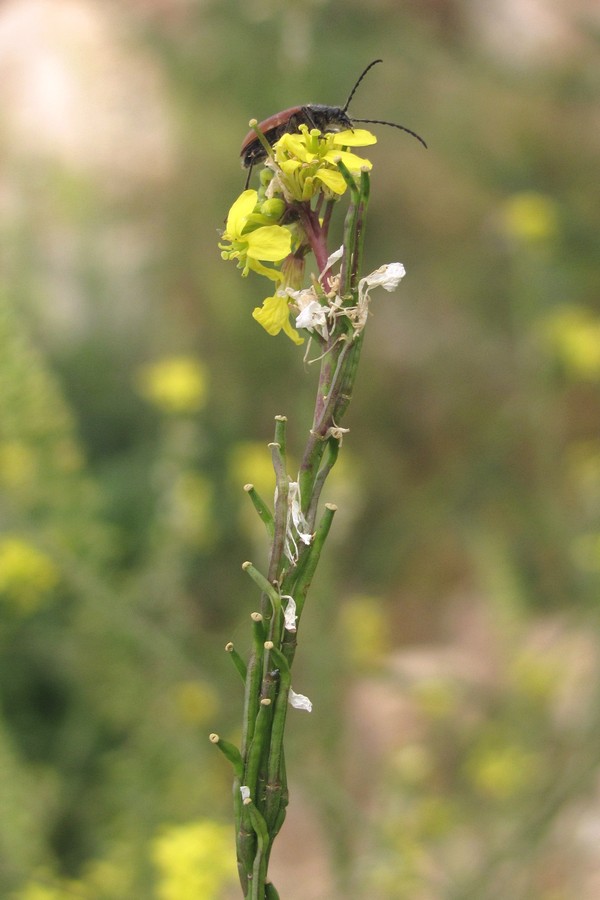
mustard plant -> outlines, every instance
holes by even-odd
[[[394,291],[405,272],[400,262],[385,265],[367,276],[360,276],[372,163],[353,152],[353,148],[375,144],[376,138],[363,128],[327,134],[302,125],[297,133],[287,133],[271,148],[253,119],[250,123],[267,152],[258,190],[245,189],[230,209],[220,246],[224,260],[234,260],[245,277],[252,271],[272,282],[273,291],[252,316],[270,335],[285,334],[296,346],[307,342],[306,358],[321,362],[313,417],[298,473],[289,473],[285,415],[276,415],[273,441],[269,445],[277,485],[272,505],[249,483],[244,488],[265,528],[270,547],[268,564],[264,573],[248,560],[242,567],[260,592],[260,605],[250,616],[254,644],[248,660],[243,659],[231,642],[225,647],[244,684],[242,739],[239,748],[214,733],[209,737],[231,763],[234,771],[234,806],[239,877],[244,900],[273,900],[280,897],[268,874],[271,849],[285,819],[288,796],[284,747],[284,735],[288,706],[311,712],[311,701],[292,689],[292,671],[300,623],[307,595],[336,511],[334,504],[318,505],[323,486],[338,457],[346,429],[341,425],[352,397],[369,309],[370,291],[377,286]],[[346,201],[342,246],[332,252],[329,243],[330,224],[336,206]],[[305,261],[312,253],[317,273],[305,280]]]

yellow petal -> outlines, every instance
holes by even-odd
[[[330,150],[325,156],[325,160],[334,164],[337,159],[341,159],[345,166],[351,171],[359,171],[364,166],[371,170],[372,166],[370,161],[355,154],[339,149]]]
[[[291,175],[300,168],[302,164],[299,160],[295,159],[285,159],[279,164],[282,171],[287,175]]]
[[[303,135],[287,133],[283,135],[277,144],[277,151],[282,150],[303,161],[308,162],[315,158],[315,154],[308,150],[306,144],[305,139]]]
[[[334,143],[338,146],[366,146],[374,144],[377,142],[376,136],[366,129],[356,129],[354,130],[348,130],[341,132],[335,134]]]
[[[347,186],[342,174],[337,170],[322,168],[315,174],[315,179],[319,179],[323,184],[335,193],[340,195],[343,194]]]
[[[231,207],[228,216],[224,238],[232,241],[238,239],[240,235],[248,217],[252,212],[257,202],[257,192],[254,190],[245,190],[237,199]]]
[[[291,249],[291,234],[289,229],[276,225],[258,228],[244,237],[248,244],[247,254],[249,258],[268,261],[279,261],[289,254]]]
[[[287,297],[276,295],[265,299],[262,306],[254,309],[252,314],[254,319],[260,323],[267,333],[274,336],[277,335],[284,326],[289,323],[289,310]]]
[[[300,337],[298,333],[291,325],[289,318],[283,326],[283,331],[296,345],[300,345],[304,343],[304,338]]]
[[[280,282],[283,278],[282,273],[277,269],[265,266],[257,260],[246,257],[247,269],[255,272],[275,282]]]
[[[262,307],[254,309],[252,314],[254,319],[259,322],[268,333],[273,336],[277,335],[281,330],[297,345],[302,344],[304,340],[291,325],[289,318],[290,313],[288,304],[288,300],[286,296],[275,295],[275,296],[264,299]]]

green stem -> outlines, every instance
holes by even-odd
[[[241,777],[243,773],[243,766],[242,757],[237,747],[231,743],[222,739],[219,735],[212,733],[210,737],[211,742],[217,746],[232,765],[236,776]]]
[[[258,493],[253,484],[245,484],[244,489],[250,498],[261,520],[265,525],[269,539],[272,540],[274,533],[274,522],[273,515],[268,506]]]
[[[302,615],[304,601],[316,570],[325,541],[327,537],[337,509],[336,504],[326,503],[321,519],[312,543],[306,565],[303,570],[295,585],[295,598],[298,618]]]
[[[245,684],[247,673],[247,666],[240,655],[235,648],[232,642],[228,642],[225,647],[226,652],[229,654],[237,670],[241,677],[243,683]]]
[[[242,564],[242,569],[248,574],[263,593],[269,598],[272,608],[271,612],[280,605],[280,597],[277,590],[267,579],[249,560]]]
[[[339,425],[348,407],[351,400],[363,343],[363,332],[354,335],[352,346],[352,350],[348,357],[348,362],[344,372],[343,382],[340,387],[339,393],[336,399],[336,404],[333,415],[336,424]]]
[[[238,874],[244,897],[247,897],[250,878],[253,869],[257,846],[256,834],[251,822],[247,807],[242,803],[240,787],[241,783],[240,779],[235,778],[233,787],[234,797],[234,810],[237,824],[236,839],[236,847]]]
[[[242,745],[241,754],[245,770],[247,769],[250,750],[254,745],[255,730],[258,716],[263,667],[264,643],[264,627],[261,613],[252,613],[254,647],[247,670],[244,701]],[[234,779],[234,810],[236,822],[236,849],[239,875],[244,897],[247,897],[248,883],[253,867],[256,850],[256,839],[246,807],[241,803],[240,786],[247,783],[241,776]]]
[[[274,442],[279,445],[282,458],[285,460],[287,456],[287,437],[286,433],[287,429],[287,417],[282,415],[277,415],[275,418],[275,433]]]
[[[344,221],[344,255],[342,259],[341,276],[342,297],[350,294],[352,281],[352,273],[356,271],[355,258],[357,224],[359,212],[360,198],[359,189],[351,174],[344,164],[340,161],[338,167],[350,190],[351,201]]]
[[[285,543],[288,515],[289,479],[287,475],[286,462],[281,445],[277,441],[268,445],[271,449],[273,466],[276,478],[276,493],[274,531],[268,573],[268,579],[272,584],[278,579],[284,560]],[[276,434],[278,429],[276,425]]]
[[[328,535],[337,507],[329,503],[325,505],[323,514],[301,571],[293,584],[286,585],[283,591],[292,595],[296,603],[296,611],[299,621],[302,613],[307,593],[318,564],[324,543]],[[282,651],[288,662],[290,669],[292,664],[297,644],[297,632],[290,632],[286,630],[282,641]]]
[[[270,659],[279,670],[279,685],[274,705],[270,744],[267,769],[265,808],[265,818],[270,830],[276,821],[281,804],[282,781],[281,776],[281,762],[283,747],[283,741],[291,677],[289,666],[286,658],[271,642],[267,642],[265,646],[268,651]]]
[[[298,543],[297,560],[285,556],[290,522],[290,480],[287,470],[287,417],[276,415],[274,441],[269,444],[276,481],[276,495],[273,513],[251,484],[244,486],[270,538],[271,548],[266,577],[248,561],[243,566],[261,592],[261,613],[253,613],[254,647],[247,668],[230,643],[226,648],[245,683],[242,745],[241,752],[215,735],[211,737],[234,766],[234,807],[237,825],[237,850],[241,884],[246,900],[278,900],[279,895],[266,876],[273,842],[284,821],[288,799],[284,739],[292,665],[297,643],[297,632],[283,629],[282,594],[294,597],[298,622],[337,508],[326,503],[310,544]],[[315,526],[322,489],[338,457],[342,434],[336,432],[351,400],[362,346],[362,322],[353,315],[360,302],[358,283],[364,244],[364,224],[370,185],[368,172],[364,171],[356,181],[341,162],[339,168],[349,188],[350,202],[344,222],[344,250],[340,279],[341,308],[324,347],[312,425],[298,475],[302,508],[311,534]],[[315,211],[305,204],[298,204],[298,211],[313,250],[319,271],[323,272],[327,256],[326,238],[334,202],[328,200],[322,224],[319,220],[322,201]],[[322,278],[322,290],[327,294],[336,280],[327,272]],[[250,799],[241,800],[240,784],[248,788]]]
[[[329,351],[329,358],[323,358],[320,376],[319,393],[323,397],[322,402],[317,402],[313,424],[307,443],[300,468],[299,479],[303,508],[305,512],[309,507],[323,454],[325,450],[327,431],[338,422],[333,419],[344,379],[343,375],[346,358],[351,351],[353,344],[349,341],[345,341]]]
[[[269,733],[272,715],[272,700],[268,698],[262,698],[259,703],[259,707],[252,740],[248,751],[244,774],[244,784],[249,788],[252,799],[257,796],[258,778],[262,760],[265,753],[266,743]]]
[[[263,604],[264,608],[262,614],[266,625],[266,629],[271,637],[279,631],[281,623],[281,597],[279,592],[254,566],[251,562],[248,561],[242,564],[242,569],[247,572],[263,593],[263,597],[269,602]]]
[[[262,679],[264,644],[265,637],[261,614],[254,612],[251,616],[253,622],[254,644],[254,649],[248,665],[244,702],[243,721],[242,756],[245,760],[253,738],[260,697],[260,687]]]
[[[269,841],[269,836],[266,824],[263,817],[250,798],[243,802],[249,814],[252,825],[257,837],[257,842],[258,846],[254,862],[249,896],[250,900],[264,900],[265,892],[265,881],[267,872]]]
[[[340,442],[336,437],[330,437],[326,443],[325,458],[320,467],[316,476],[311,498],[306,514],[306,519],[310,530],[312,531],[316,519],[318,504],[321,492],[325,482],[338,457]]]

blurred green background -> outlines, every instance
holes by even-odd
[[[324,496],[341,508],[305,615],[294,685],[314,701],[314,714],[290,716],[288,747],[292,805],[272,866],[284,900],[590,899],[599,896],[600,631],[600,341],[599,16],[592,0],[545,2],[274,0],[9,0],[0,7],[0,895],[14,900],[236,898],[230,819],[230,771],[206,737],[213,730],[235,741],[242,711],[238,680],[222,647],[230,639],[245,653],[256,598],[240,567],[245,558],[263,563],[266,550],[241,487],[250,480],[270,491],[267,449],[275,414],[286,414],[297,457],[309,424],[316,374],[286,337],[269,338],[249,315],[264,296],[263,285],[221,261],[216,243],[229,206],[244,185],[238,151],[249,121],[302,102],[342,103],[364,65],[382,56],[352,102],[355,116],[397,120],[425,136],[429,150],[396,130],[377,127],[365,270],[399,259],[409,272],[396,295],[374,296],[361,371],[339,469]]]

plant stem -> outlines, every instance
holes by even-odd
[[[359,302],[359,275],[364,239],[364,219],[370,183],[366,171],[356,182],[340,162],[339,168],[347,183],[351,200],[344,225],[344,252],[332,327],[322,358],[312,424],[298,474],[301,514],[295,511],[296,494],[290,491],[291,480],[287,470],[286,416],[276,416],[274,441],[269,445],[276,479],[274,514],[250,484],[245,487],[270,539],[270,554],[266,576],[248,562],[242,566],[261,591],[261,612],[253,614],[253,649],[247,668],[231,644],[226,646],[245,684],[241,751],[213,734],[212,738],[235,767],[234,808],[236,818],[238,867],[244,900],[278,900],[279,895],[268,878],[268,865],[273,842],[285,819],[288,795],[284,748],[284,736],[291,679],[291,669],[297,645],[297,630],[291,630],[282,613],[282,597],[293,597],[298,627],[312,580],[337,507],[326,503],[317,525],[319,501],[324,484],[338,457],[342,434],[337,430],[351,400],[362,344],[362,326],[358,330],[343,309],[356,310]],[[337,281],[326,269],[328,257],[327,236],[334,201],[326,200],[324,218],[320,221],[323,196],[313,211],[306,202],[294,206],[319,268],[324,301]]]

